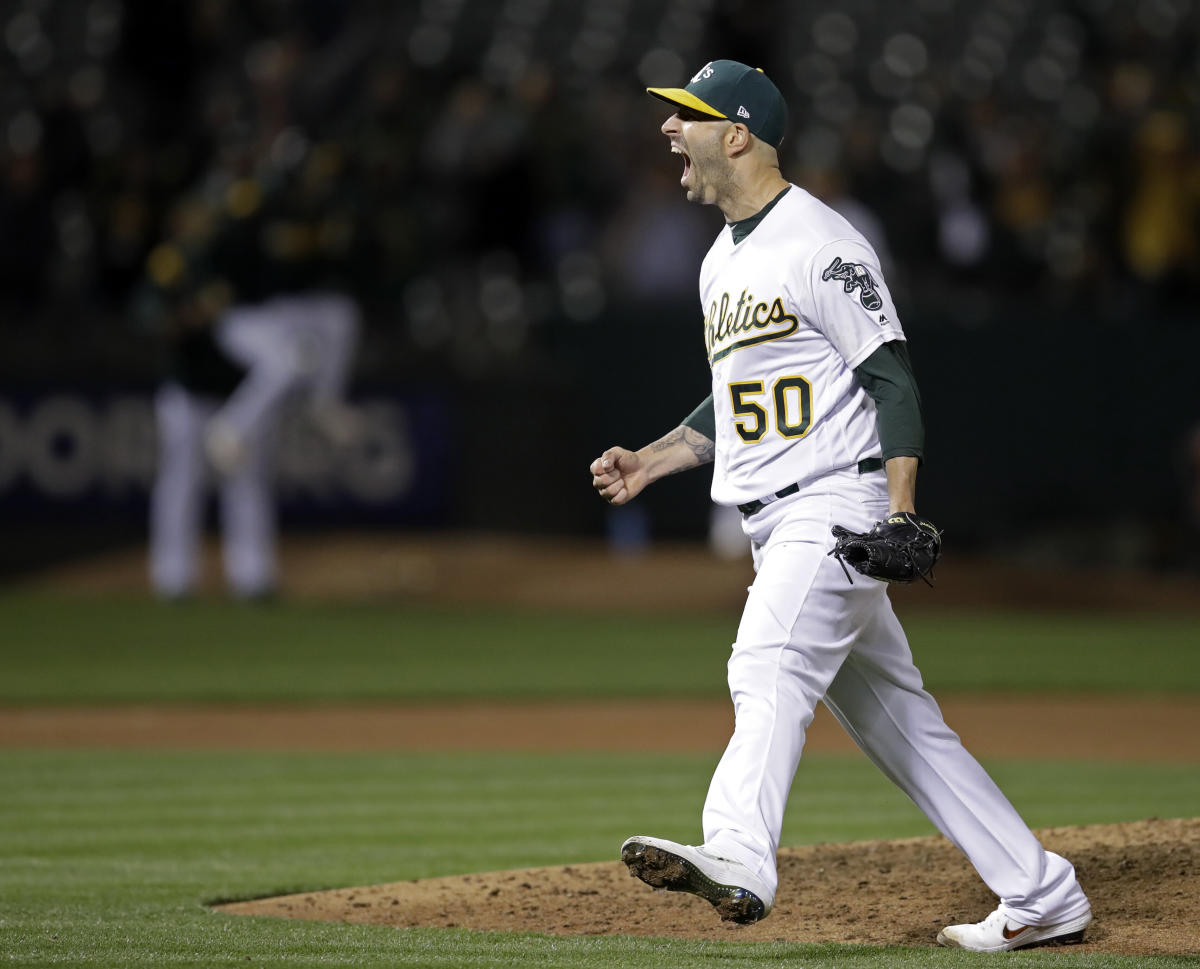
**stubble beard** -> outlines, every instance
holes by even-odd
[[[733,185],[733,169],[722,153],[705,149],[702,155],[692,155],[692,177],[695,187],[689,187],[687,191],[687,200],[696,204],[707,205],[720,205],[723,200],[730,198]]]

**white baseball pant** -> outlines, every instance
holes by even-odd
[[[216,327],[217,342],[230,359],[247,369],[245,377],[214,417],[233,432],[240,441],[249,441],[275,422],[288,398],[303,392],[314,409],[336,406],[343,397],[358,340],[359,314],[355,301],[339,293],[313,292],[271,298],[260,304],[234,306],[223,315]]]
[[[752,545],[756,570],[727,669],[736,718],[734,733],[712,779],[703,813],[704,845],[746,865],[776,891],[776,856],[786,803],[816,705],[822,700],[865,753],[965,855],[1014,921],[1033,925],[1067,920],[1087,911],[1088,903],[1068,860],[1045,850],[979,763],[966,751],[923,686],[904,633],[887,597],[886,584],[854,573],[851,585],[836,559],[829,556],[832,524],[863,532],[888,512],[885,474],[847,470],[824,477],[790,497],[772,502],[743,522]]]
[[[219,406],[218,398],[194,395],[173,381],[160,387],[155,399],[159,449],[157,473],[151,496],[150,535],[150,579],[156,594],[175,598],[195,591],[200,559],[200,542],[209,477],[203,441],[206,425]],[[275,547],[276,523],[271,479],[273,438],[264,427],[262,434],[252,439],[245,462],[219,482],[223,564],[230,587],[238,597],[251,597],[268,593],[276,586],[277,570]]]

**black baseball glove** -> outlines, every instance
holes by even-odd
[[[837,524],[832,529],[836,542],[829,554],[837,558],[849,580],[853,581],[846,567],[847,563],[861,574],[883,581],[895,583],[909,583],[921,578],[932,586],[932,571],[941,554],[941,532],[928,521],[906,512],[897,512],[878,522],[867,533],[855,533]]]

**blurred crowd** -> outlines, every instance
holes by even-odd
[[[467,375],[548,350],[556,328],[590,323],[628,302],[694,301],[696,266],[718,224],[712,213],[681,205],[677,167],[657,129],[663,112],[642,87],[681,84],[706,60],[728,56],[764,67],[790,100],[791,126],[782,151],[785,174],[839,207],[879,243],[910,318],[997,327],[1028,306],[1121,318],[1187,311],[1200,279],[1200,4],[1194,0],[849,0],[839,3],[732,0],[413,0],[407,3],[286,0],[8,0],[0,27],[0,339],[12,341],[99,327],[115,342],[164,317],[141,298],[178,268],[169,253],[210,251],[211,226],[226,224],[252,197],[309,207],[302,227],[289,209],[280,231],[259,231],[234,262],[244,268],[266,258],[277,275],[335,272],[364,306],[368,340],[418,359],[443,358]]]

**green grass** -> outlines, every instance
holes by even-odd
[[[212,600],[170,605],[144,599],[95,599],[0,595],[0,703],[171,701],[335,700],[400,698],[723,694],[725,662],[738,617],[622,617],[487,610],[454,611],[393,605],[284,604],[251,607]],[[1200,691],[1200,623],[1188,617],[1064,614],[969,613],[948,611],[915,615],[906,622],[918,663],[932,689],[995,690]]]
[[[997,965],[996,958],[935,949],[551,937],[442,930],[414,930],[231,917],[211,912],[205,901],[504,868],[610,859],[624,836],[642,830],[685,841],[698,838],[698,816],[715,758],[701,755],[305,754],[0,750],[0,959],[5,965],[124,969],[169,966],[547,967],[618,969],[637,966],[951,969]],[[502,611],[286,603],[262,608],[208,600],[169,606],[142,598],[98,599],[0,594],[0,704],[210,701],[318,701],[491,697],[724,694],[724,663],[738,618],[576,616]],[[913,615],[906,624],[927,681],[936,689],[1200,692],[1200,632],[1194,619],[1174,617],[947,613]],[[1032,826],[1080,824],[1196,814],[1200,775],[1192,765],[1000,763],[988,766]],[[813,757],[802,763],[783,832],[785,844],[929,834],[929,822],[860,757]],[[1004,956],[1005,967],[1157,969],[1200,964],[1200,959],[1136,958],[1040,951]]]
[[[636,966],[951,967],[995,965],[994,959],[935,949],[661,941],[630,938],[565,938],[437,930],[412,930],[225,916],[204,908],[205,901],[505,868],[613,859],[620,840],[638,830],[693,841],[712,757],[622,755],[142,753],[0,751],[0,951],[7,965],[124,968],[169,966],[556,967],[611,969]],[[1200,776],[1188,766],[1025,764],[1000,762],[989,766],[1034,826],[1190,814],[1200,797]],[[785,843],[928,834],[929,823],[862,758],[811,757],[802,764],[785,827]],[[1036,952],[1005,957],[1004,965],[1167,969],[1196,961]]]

